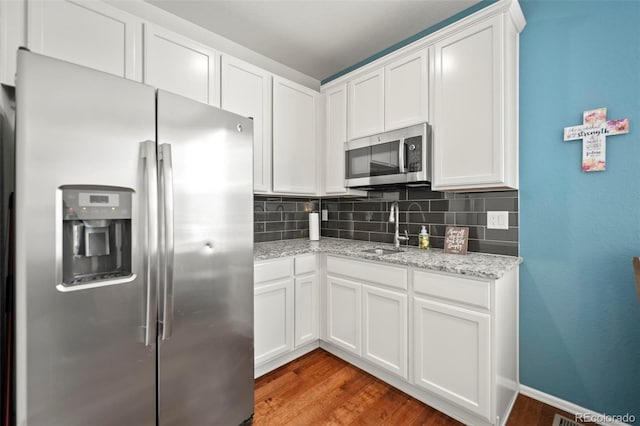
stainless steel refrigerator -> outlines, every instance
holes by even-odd
[[[16,240],[15,248],[16,320],[16,424],[32,426],[165,425],[237,425],[251,420],[253,412],[253,269],[252,120],[139,83],[25,51],[19,51],[16,87]]]

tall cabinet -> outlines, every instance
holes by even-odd
[[[318,188],[317,145],[317,129],[318,103],[319,93],[304,86],[280,77],[274,77],[273,82],[273,193],[315,194]]]
[[[434,44],[434,111],[432,123],[433,127],[433,189],[449,191],[492,189],[518,189],[518,129],[517,125],[518,101],[517,77],[518,73],[518,31],[509,16],[501,14],[453,33]]]
[[[272,76],[267,71],[227,55],[223,55],[221,69],[221,108],[245,116],[253,118],[254,130],[253,152],[254,158],[254,192],[263,193],[269,192],[271,188],[271,159],[272,87]]]

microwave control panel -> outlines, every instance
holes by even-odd
[[[422,164],[423,160],[422,151],[422,136],[415,136],[413,137],[407,138],[404,140],[405,150],[405,156],[406,172],[418,172],[422,171]]]

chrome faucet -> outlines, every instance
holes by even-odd
[[[399,236],[399,208],[398,203],[399,202],[395,201],[391,204],[389,220],[389,223],[395,223],[394,243],[394,247],[399,250],[400,245],[400,241],[406,241],[408,245],[409,238],[407,229],[404,232],[404,236]]]

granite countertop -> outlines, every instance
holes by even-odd
[[[298,255],[308,253],[321,252],[357,258],[426,269],[436,271],[460,274],[475,277],[493,279],[501,278],[505,273],[514,268],[524,260],[520,257],[506,256],[469,252],[465,255],[445,254],[442,249],[420,250],[416,247],[408,246],[402,246],[402,252],[384,255],[363,252],[363,250],[375,248],[393,248],[392,244],[377,243],[364,241],[330,238],[321,238],[321,241],[310,241],[306,239],[296,239],[254,243],[254,261],[258,261]]]

